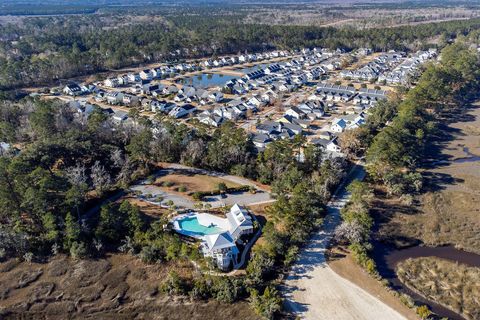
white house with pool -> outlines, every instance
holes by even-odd
[[[252,218],[246,209],[235,203],[227,214],[225,218],[220,217],[207,213],[200,213],[194,212],[177,216],[172,221],[174,230],[180,234],[201,240],[201,249],[205,257],[212,257],[219,268],[223,270],[227,270],[231,264],[236,265],[239,252],[237,245],[241,236],[248,234],[252,234],[254,229]]]

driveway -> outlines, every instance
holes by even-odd
[[[282,293],[285,299],[285,308],[303,319],[319,319],[326,320],[330,319],[343,320],[357,319],[361,320],[384,319],[392,320],[405,319],[404,317],[384,303],[359,287],[336,274],[327,264],[325,256],[326,248],[333,235],[334,230],[341,220],[340,215],[340,209],[344,206],[350,197],[345,188],[348,182],[337,189],[334,197],[327,207],[328,213],[323,226],[320,231],[313,236],[309,244],[303,249],[282,286]],[[365,175],[363,167],[355,166],[349,174],[349,181],[356,179],[362,180]]]
[[[216,208],[228,205],[238,204],[244,206],[275,202],[268,191],[260,187],[252,181],[241,177],[190,167],[178,164],[169,164],[166,168],[158,170],[154,175],[161,176],[169,174],[179,170],[186,171],[193,174],[202,174],[212,176],[220,177],[225,180],[242,185],[248,185],[256,188],[256,193],[244,192],[236,192],[228,193],[223,197],[219,195],[205,197],[202,202],[210,204],[212,208]],[[180,194],[162,190],[161,188],[148,183],[148,179],[144,179],[138,184],[129,188],[140,193],[140,198],[153,204],[160,205],[164,205],[171,200],[178,207],[189,209],[195,209],[195,202],[189,198]],[[155,201],[157,196],[161,197],[161,202]],[[148,195],[151,197],[146,197]]]

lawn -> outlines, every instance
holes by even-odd
[[[467,319],[480,319],[480,268],[471,267],[438,258],[428,257],[423,258],[409,259],[399,264],[397,271],[400,280],[413,290],[427,298],[433,300],[462,315]]]
[[[191,194],[195,192],[211,191],[218,190],[218,185],[223,182],[226,186],[228,188],[240,187],[241,185],[221,178],[207,175],[196,174],[173,173],[168,175],[160,177],[155,180],[154,184],[162,187],[169,191],[174,191],[186,194]]]

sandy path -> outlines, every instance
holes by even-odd
[[[285,299],[286,309],[305,319],[320,319],[324,320],[331,319],[339,320],[362,319],[386,319],[393,320],[405,318],[392,308],[354,284],[336,274],[328,265],[325,257],[326,247],[332,236],[334,230],[340,221],[340,210],[348,200],[349,195],[342,185],[328,206],[328,215],[321,230],[311,240],[308,246],[303,250],[284,283],[282,289]],[[351,179],[363,179],[365,173],[362,167],[357,166],[350,174]]]

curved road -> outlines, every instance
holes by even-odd
[[[327,207],[328,214],[320,231],[315,234],[308,245],[303,249],[282,286],[282,292],[285,299],[285,308],[303,319],[340,320],[349,320],[353,319],[364,320],[380,319],[397,320],[406,319],[396,311],[356,285],[339,276],[328,266],[325,256],[326,248],[332,236],[337,225],[341,222],[340,209],[344,207],[349,198],[346,186],[349,182],[355,179],[363,180],[365,173],[362,166],[356,165],[351,171],[346,182],[338,188]]]

